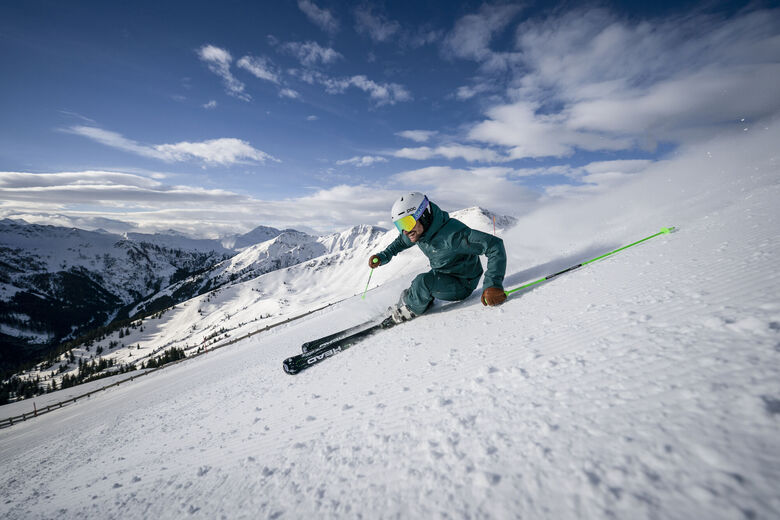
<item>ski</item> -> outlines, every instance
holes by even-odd
[[[345,337],[350,336],[362,330],[378,324],[377,320],[374,319],[334,333],[326,336],[303,343],[301,346],[302,353],[306,354],[318,349],[321,346],[332,341],[333,340]]]
[[[380,323],[372,325],[347,336],[340,337],[335,333],[336,338],[321,343],[319,347],[315,350],[293,356],[286,359],[283,363],[283,367],[285,372],[291,375],[296,374],[337,354],[353,346],[357,343],[369,336],[381,330],[389,328],[396,324],[391,318],[387,318]]]

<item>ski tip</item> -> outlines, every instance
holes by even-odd
[[[291,364],[292,358],[287,358],[283,363],[283,367],[284,371],[288,374],[293,375],[297,373],[297,370],[292,369],[293,365],[292,362]]]
[[[670,233],[674,233],[678,231],[678,228],[674,226],[667,226],[669,227],[665,227],[661,228],[661,233],[670,234]]]

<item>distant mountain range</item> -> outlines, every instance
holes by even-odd
[[[146,315],[221,287],[249,280],[270,272],[289,267],[325,255],[351,249],[357,237],[375,237],[386,232],[384,229],[370,226],[357,226],[345,232],[317,237],[293,230],[278,231],[271,228],[264,228],[258,233],[252,232],[255,237],[271,236],[270,230],[277,231],[277,235],[260,243],[245,247],[238,253],[228,259],[194,274],[182,280],[174,282],[140,302],[130,311],[130,315]],[[246,244],[246,238],[235,243]]]
[[[198,273],[202,273],[256,243],[275,238],[284,232],[273,228],[261,226],[243,235],[233,235],[220,240],[193,239],[176,232],[152,234],[130,233],[123,234],[32,224],[19,220],[0,220],[0,375],[21,363],[37,359],[53,347],[94,328],[131,315],[139,304],[165,288]]]

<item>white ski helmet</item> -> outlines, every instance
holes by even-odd
[[[424,194],[417,192],[411,192],[400,197],[393,205],[391,211],[391,218],[399,232],[410,231],[415,225],[420,220],[426,229],[430,223],[431,215],[430,204],[428,198]]]

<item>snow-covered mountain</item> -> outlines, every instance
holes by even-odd
[[[267,241],[244,248],[241,252],[209,269],[167,287],[138,304],[129,314],[133,315],[167,307],[229,284],[239,283],[273,271],[295,265],[329,253],[333,253],[353,248],[359,243],[369,240],[375,235],[384,231],[370,226],[357,226],[344,232],[321,237],[317,237],[293,230],[284,231]]]
[[[256,244],[263,243],[276,237],[283,232],[276,228],[265,226],[258,226],[249,232],[244,234],[238,234],[230,235],[219,240],[220,244],[227,249],[234,251],[239,251]],[[293,230],[284,230],[287,231],[295,231]]]
[[[280,318],[314,311],[321,304],[349,298],[301,318],[0,431],[0,515],[10,518],[98,517],[135,518],[569,518],[775,518],[779,517],[780,439],[777,434],[780,411],[780,277],[776,266],[780,248],[780,163],[777,158],[778,127],[727,136],[682,151],[617,188],[598,195],[551,203],[499,232],[509,253],[506,287],[518,286],[674,225],[680,229],[513,295],[499,308],[483,308],[476,293],[459,305],[437,306],[424,316],[374,336],[318,366],[291,378],[282,371],[281,360],[299,351],[302,342],[376,316],[427,263],[412,248],[374,272],[366,300],[359,297],[367,281],[366,254],[384,246],[393,233],[357,240],[355,249],[335,252],[197,297],[130,331],[132,342],[145,346],[199,342],[239,338]],[[0,418],[33,411],[29,400],[0,407]],[[80,392],[68,389],[36,398],[38,408]]]
[[[124,315],[130,316],[128,307],[194,273],[201,272],[236,254],[217,240],[192,239],[174,231],[152,235],[136,233],[118,235],[105,232],[29,224],[23,221],[6,219],[0,222],[0,341],[2,348],[0,366],[2,370],[42,355],[57,344]],[[243,244],[252,237],[273,234],[267,227],[238,237]]]

